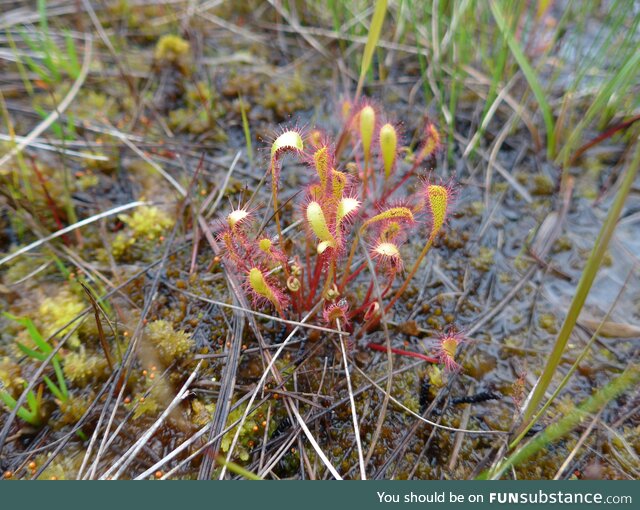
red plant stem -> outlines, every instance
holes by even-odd
[[[572,166],[581,155],[592,147],[611,137],[617,132],[630,126],[634,123],[640,120],[640,115],[637,115],[612,127],[580,147],[570,159],[569,164]]]
[[[385,192],[376,205],[380,207],[384,206],[388,198],[407,181],[410,177],[414,175],[419,166],[427,157],[416,159],[409,171],[407,171],[400,181],[389,190]]]
[[[388,313],[397,300],[401,297],[419,268],[421,262],[431,247],[436,236],[439,230],[432,233],[409,273],[403,284],[391,300],[384,309],[384,313]],[[363,333],[380,321],[381,315],[379,315],[372,318],[363,325],[360,328],[354,335],[357,339]]]
[[[388,292],[390,290],[395,279],[395,272],[394,272],[390,275],[389,280],[389,281],[387,285],[381,294],[381,298],[384,298]]]
[[[370,283],[368,290],[362,305],[358,308],[349,314],[349,318],[351,318],[355,317],[360,313],[364,311],[369,307],[371,303],[369,301],[373,288],[374,284],[373,279]]]
[[[368,175],[369,163],[370,155],[368,158],[365,153],[364,160],[364,165],[362,173],[362,195],[363,201],[366,201],[368,188]],[[358,169],[361,168],[360,162],[357,154],[354,155]]]
[[[302,310],[305,292],[305,272],[303,268],[301,268],[299,277],[300,287],[298,291],[293,293],[294,300],[292,300],[294,308],[294,313],[299,317]]]
[[[307,273],[309,286],[311,284],[312,273],[311,268],[311,260],[309,247],[309,243],[308,240],[305,244],[305,260],[306,268],[308,269]]]
[[[300,300],[303,294],[303,291],[302,286],[299,291],[295,292],[291,292],[292,296],[292,300],[291,300],[294,311],[294,316],[298,317],[300,313]]]
[[[369,301],[370,299],[374,284],[373,279],[370,283],[368,290],[362,305],[356,310],[349,314],[349,318],[353,318],[366,309],[373,303]],[[395,278],[395,273],[390,278],[388,283],[384,290],[381,294],[381,298],[384,298],[389,290],[391,289],[393,282]]]
[[[306,304],[308,309],[310,307],[317,290],[318,283],[321,275],[323,265],[317,256],[316,260],[314,274],[310,286]]]
[[[350,269],[358,242],[360,237],[360,229],[356,233],[355,237],[352,242],[344,273],[340,287],[340,289],[344,289],[348,280]]]
[[[352,273],[346,279],[346,281],[343,281],[340,290],[343,291],[346,284],[352,280],[360,273],[365,269],[367,265],[366,261],[365,261]]]
[[[390,348],[391,352],[398,355],[407,356],[417,358],[430,363],[437,364],[441,362],[437,358],[429,356],[420,353],[394,348]],[[367,346],[369,348],[381,352],[387,352],[387,347],[384,345],[372,343],[368,343]]]
[[[59,229],[62,229],[64,226],[60,218],[57,207],[50,194],[47,188],[45,179],[39,170],[37,165],[35,161],[31,157],[31,161],[34,172],[42,188],[44,196],[51,211],[54,220]],[[67,235],[62,235],[62,239],[66,246],[70,244],[69,239]]]
[[[365,303],[355,310],[349,313],[348,316],[350,320],[357,316],[361,313],[367,309],[370,304],[371,303],[366,302]]]
[[[379,201],[377,206],[383,206],[386,202],[387,198],[391,195],[398,189],[414,174],[415,170],[413,168],[407,172],[398,183],[389,190],[385,192]]]

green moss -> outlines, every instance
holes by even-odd
[[[67,476],[64,467],[59,463],[53,462],[38,476],[38,480],[66,480]]]
[[[573,245],[570,239],[567,235],[563,235],[558,238],[553,247],[553,252],[556,253],[572,250]]]
[[[26,278],[43,265],[43,259],[36,257],[18,257],[7,264],[8,268],[6,272],[2,277],[2,281],[5,285],[10,286],[17,282],[22,281],[22,285],[26,285],[29,287],[36,285],[38,281],[34,278]],[[41,276],[46,275],[52,268],[47,268],[39,274]]]
[[[85,305],[68,287],[63,289],[54,296],[45,298],[41,303],[38,309],[38,315],[37,319],[42,329],[42,335],[46,338],[50,336],[61,328],[77,318],[84,309]],[[75,348],[79,346],[80,342],[77,331],[71,335],[66,344],[68,347]],[[71,324],[58,333],[58,337],[61,338],[77,325]]]
[[[0,387],[8,391],[11,395],[18,394],[24,389],[23,386],[24,380],[21,376],[21,370],[19,365],[13,361],[7,355],[0,360]]]
[[[486,272],[492,267],[494,260],[494,250],[487,247],[480,247],[478,256],[471,260],[472,265],[477,269],[481,271]]]
[[[263,94],[258,100],[259,104],[265,108],[273,111],[279,119],[284,119],[293,113],[298,110],[304,109],[307,104],[307,99],[303,96],[306,91],[306,87],[300,76],[296,74],[293,79],[282,83],[268,83]]]
[[[264,432],[263,419],[266,413],[266,408],[260,407],[248,416],[241,429],[235,452],[236,457],[243,461],[249,460],[250,456],[250,452],[253,445],[263,437]],[[206,404],[195,398],[191,403],[191,422],[195,425],[199,427],[209,423],[215,411],[215,404]],[[237,425],[224,435],[221,444],[221,448],[224,453],[228,452],[237,430]],[[241,419],[246,409],[246,405],[242,405],[230,413],[227,420],[227,426]],[[268,434],[272,434],[277,424],[272,419],[269,424],[269,429]]]
[[[160,63],[167,64],[167,63],[175,65],[183,74],[188,74],[190,61],[189,56],[191,49],[189,42],[176,35],[169,34],[161,37],[157,42],[154,54],[155,59]]]
[[[533,178],[533,184],[532,193],[535,195],[552,195],[555,190],[555,183],[551,178],[544,174],[536,174]]]
[[[471,215],[476,216],[480,216],[483,214],[485,205],[483,201],[475,201],[470,203],[468,209]]]
[[[190,416],[192,424],[198,427],[201,427],[209,423],[213,415],[213,412],[216,406],[212,404],[206,405],[199,400],[195,398],[191,403],[191,416]]]
[[[145,415],[150,414],[152,415],[156,413],[160,407],[157,399],[151,395],[146,397],[142,396],[138,396],[131,404],[136,406],[132,418],[136,420]]]
[[[419,386],[420,382],[416,373],[408,371],[399,375],[393,379],[393,387],[392,394],[395,395],[402,404],[414,412],[418,413],[420,408],[419,401],[419,395],[416,390]]]
[[[530,266],[530,262],[523,257],[519,256],[514,260],[513,264],[514,268],[520,271],[524,271]]]
[[[77,474],[84,457],[84,452],[72,446],[67,451],[67,455],[56,455],[54,459],[43,471],[38,478],[40,480],[72,480],[77,478]],[[36,469],[41,466],[54,455],[52,452],[36,456],[34,460]]]
[[[124,257],[124,255],[128,253],[130,248],[136,243],[136,239],[123,233],[118,233],[111,243],[111,250],[112,254],[115,259],[120,259]]]
[[[427,372],[431,386],[435,388],[440,388],[444,385],[443,378],[443,373],[441,368],[436,365],[432,365],[428,367]]]
[[[189,334],[183,331],[175,331],[173,326],[169,321],[163,320],[157,320],[148,324],[146,328],[146,338],[155,346],[160,357],[163,362],[168,364],[177,359],[183,358],[190,350],[194,344]]]
[[[63,402],[59,402],[59,407],[61,414],[58,424],[61,425],[68,425],[77,423],[86,412],[91,402],[92,398],[86,395],[81,396],[70,395],[69,399]]]
[[[252,443],[262,436],[263,430],[258,424],[256,420],[259,410],[249,415],[242,426],[240,433],[236,449],[236,454],[240,460],[245,461],[249,460]],[[237,426],[224,435],[221,444],[221,448],[223,452],[228,452],[237,430]],[[230,413],[226,423],[228,425],[242,418],[246,409],[246,405],[242,405]]]
[[[179,36],[170,34],[161,37],[156,46],[154,55],[156,59],[174,61],[187,55],[190,50],[190,44]]]
[[[165,212],[154,206],[142,206],[136,210],[133,214],[129,215],[122,214],[117,217],[132,229],[134,237],[145,237],[149,239],[153,239],[160,236],[165,231],[173,226],[174,220]]]
[[[115,118],[118,114],[118,109],[115,101],[104,93],[93,90],[88,90],[80,94],[74,104],[73,113],[76,118],[81,119],[92,119],[96,111],[108,118]]]
[[[143,206],[130,215],[122,214],[117,217],[129,227],[127,231],[119,232],[112,241],[111,246],[112,255],[117,260],[127,259],[128,260],[135,260],[146,255],[152,251],[149,243],[154,241],[174,225],[174,219],[169,216],[165,211],[153,206]]]
[[[557,323],[556,318],[553,314],[547,313],[545,314],[541,314],[538,319],[538,323],[540,327],[546,331],[551,334],[556,334],[558,330],[557,329]]]
[[[76,185],[79,190],[85,191],[90,188],[97,186],[99,182],[98,178],[95,174],[91,173],[84,173],[76,179]]]
[[[107,372],[108,364],[104,356],[94,355],[88,355],[84,346],[80,346],[79,351],[67,354],[63,363],[63,371],[66,379],[79,386],[84,386],[88,381],[102,378]]]

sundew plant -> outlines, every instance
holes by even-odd
[[[274,140],[270,149],[269,172],[273,213],[270,221],[263,226],[250,206],[241,206],[228,211],[218,236],[225,249],[225,261],[244,278],[244,287],[256,308],[270,307],[282,318],[293,317],[298,319],[309,312],[326,326],[352,331],[357,338],[377,324],[403,295],[446,222],[453,201],[454,189],[451,181],[443,182],[431,177],[440,143],[440,136],[435,126],[428,119],[423,127],[422,139],[415,153],[402,146],[398,126],[384,120],[384,112],[368,100],[355,105],[345,102],[342,128],[337,137],[320,130],[285,129]],[[310,181],[296,196],[303,195],[296,217],[283,219],[281,171],[288,156],[304,164]],[[403,244],[409,237],[422,240],[422,250],[405,264]],[[446,366],[454,366],[455,345],[441,350]]]

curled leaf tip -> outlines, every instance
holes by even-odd
[[[346,197],[341,199],[338,205],[337,210],[337,218],[338,222],[340,222],[347,217],[356,211],[360,206],[360,201],[355,198],[351,197]]]
[[[443,335],[440,339],[440,345],[438,353],[438,360],[445,365],[445,369],[449,371],[457,371],[461,369],[460,365],[455,359],[458,347],[462,340],[462,336],[459,334],[454,332],[450,332]]]
[[[246,209],[241,209],[234,210],[227,215],[227,222],[230,228],[233,229],[239,224],[246,220],[250,214]]]
[[[382,265],[386,267],[391,271],[396,271],[401,269],[403,264],[400,252],[398,247],[395,243],[384,241],[379,243],[372,249],[372,256],[380,261]]]
[[[304,145],[302,137],[298,131],[292,130],[288,130],[278,136],[271,146],[271,156],[273,159],[275,155],[281,151],[290,151],[288,150],[301,151],[304,149]]]

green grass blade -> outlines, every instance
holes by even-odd
[[[4,390],[0,390],[0,400],[2,400],[5,405],[11,410],[13,410],[16,406],[17,402],[16,401],[8,392]]]
[[[24,317],[18,317],[7,312],[3,312],[3,315],[7,318],[21,325],[27,329],[30,336],[35,343],[42,349],[46,352],[51,352],[51,348],[44,340],[42,336],[35,325],[31,319]]]
[[[20,417],[20,411],[23,411],[24,419],[30,423],[36,426],[40,425],[41,394],[41,389],[40,389],[37,396],[34,391],[29,391],[26,396],[27,403],[29,407],[29,411],[23,408],[19,410],[18,414]],[[25,388],[28,386],[25,382]]]
[[[369,32],[362,59],[359,79],[356,91],[356,101],[360,96],[366,75],[371,64],[372,59],[379,40],[387,9],[387,0],[377,0],[376,3],[371,23],[369,28]]]
[[[526,428],[538,406],[541,402],[556,372],[569,339],[606,253],[607,247],[615,229],[618,218],[631,188],[640,165],[640,142],[636,147],[635,153],[624,177],[623,181],[591,252],[579,282],[573,299],[554,346],[546,362],[543,372],[523,413],[523,419],[520,430]]]
[[[421,42],[417,19],[422,14],[416,7],[414,10],[413,0],[407,0],[409,17],[414,22],[409,25],[413,27],[413,29],[416,47],[418,51],[417,57],[420,68],[420,74],[423,78],[422,81],[423,95],[425,103],[427,103],[431,95],[429,88],[428,80],[426,79],[427,63],[425,55],[426,53],[426,48],[423,48]],[[419,2],[417,5],[421,5]]]
[[[623,293],[630,278],[633,273],[631,269],[618,295],[597,328],[594,332],[582,351],[575,360],[551,395],[540,409],[536,412],[528,426],[521,430],[518,436],[509,443],[509,450],[512,452],[529,432],[531,428],[553,403],[560,393],[566,386],[578,368],[590,352],[593,344],[599,337],[601,330],[605,323],[609,321],[610,315],[618,303],[618,301]]]
[[[62,139],[64,138],[64,134],[63,130],[61,126],[58,122],[53,122],[50,127],[50,128],[56,138]],[[43,119],[45,119],[50,115],[46,111],[37,105],[34,104],[33,107],[34,111]]]
[[[29,56],[25,55],[24,59],[27,65],[33,73],[37,74],[40,79],[44,82],[48,84],[52,84],[54,82],[49,74],[48,74],[46,69],[38,64]]]
[[[49,72],[52,77],[54,82],[59,82],[61,79],[61,75],[58,69],[58,63],[54,62],[53,55],[52,51],[58,52],[54,46],[48,45],[46,49],[44,50],[44,54],[42,59],[44,64],[46,68]],[[58,58],[57,61],[62,60]]]
[[[235,463],[227,460],[222,456],[217,456],[216,460],[219,464],[224,466],[230,471],[249,480],[263,480],[263,478]]]
[[[77,55],[75,44],[73,39],[70,33],[66,31],[65,35],[66,51],[67,60],[65,61],[66,67],[70,76],[75,80],[78,76],[80,72],[81,68]]]
[[[640,51],[636,51],[609,82],[599,90],[598,94],[581,120],[572,130],[572,132],[561,154],[562,163],[565,168],[567,167],[572,154],[572,150],[579,140],[583,131],[586,127],[595,117],[600,112],[606,109],[607,105],[615,95],[619,93],[621,87],[625,87],[637,79],[638,69],[640,66]]]
[[[35,402],[36,406],[28,410],[21,406],[17,411],[16,415],[22,420],[35,426],[38,426],[40,421],[38,415],[37,399]],[[3,390],[0,390],[0,398],[11,411],[16,408],[17,402],[10,394]],[[27,398],[28,402],[31,395],[35,399],[33,392],[29,392]]]
[[[49,354],[52,350],[52,348],[44,339],[31,319],[24,318],[19,322],[24,326],[25,326],[31,338],[36,344],[45,354]]]
[[[548,102],[544,91],[533,69],[518,42],[514,37],[509,27],[497,2],[491,1],[490,5],[493,16],[509,47],[516,61],[520,67],[541,109],[547,133],[547,154],[550,159],[555,153],[554,121],[550,106]]]
[[[30,357],[34,359],[36,359],[40,361],[44,361],[46,359],[47,355],[36,351],[30,348],[19,342],[16,342],[17,347],[25,354]]]
[[[518,465],[551,443],[561,438],[579,426],[583,421],[585,415],[598,413],[597,412],[627,389],[640,383],[640,367],[636,365],[630,367],[621,375],[601,389],[594,395],[590,397],[578,408],[547,428],[528,443],[508,457],[495,471],[489,474],[490,479],[499,479],[509,467]]]
[[[35,53],[38,53],[43,49],[30,37],[25,29],[20,29],[19,32],[22,39],[24,43],[28,46],[31,51]]]
[[[69,393],[68,392],[68,388],[64,376],[60,363],[55,356],[52,361],[52,362],[58,383],[58,387],[60,391],[61,395],[60,399],[64,402],[68,400]]]
[[[42,29],[44,36],[48,36],[49,32],[48,27],[48,22],[46,10],[46,0],[38,0],[37,5],[41,31]]]
[[[24,86],[29,96],[33,96],[34,92],[33,88],[27,74],[26,69],[19,54],[17,46],[9,29],[7,29],[5,33],[9,44],[14,56],[18,70],[20,76]]]
[[[61,391],[58,388],[48,376],[43,376],[43,379],[47,386],[51,392],[58,400],[62,401],[66,400],[63,395]]]
[[[240,106],[242,122],[243,130],[244,133],[247,152],[250,164],[253,166],[253,152],[250,128],[247,116],[246,110],[246,106],[242,97],[238,95]]]

